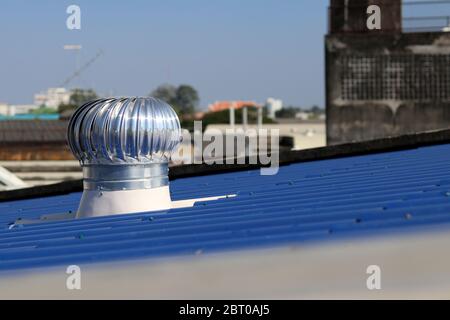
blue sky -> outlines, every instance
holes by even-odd
[[[161,83],[190,84],[198,89],[203,107],[216,100],[229,99],[250,99],[262,102],[269,96],[283,99],[286,104],[307,107],[314,105],[324,106],[324,50],[323,39],[326,32],[328,0],[170,0],[122,1],[42,0],[38,1],[2,0],[0,7],[0,101],[11,103],[32,103],[34,93],[56,86],[63,82],[75,69],[75,54],[63,50],[64,44],[81,44],[80,62],[86,61],[102,49],[105,54],[77,79],[71,83],[71,87],[91,87],[103,95],[146,95]],[[81,30],[67,30],[66,25],[66,7],[74,3],[81,7],[82,21]],[[406,15],[410,15],[411,9],[406,9]],[[437,5],[438,14],[443,14]]]
[[[199,90],[202,106],[219,99],[251,99],[262,101],[271,96],[283,99],[285,103],[306,106],[317,104],[323,107],[324,97],[323,37],[326,31],[326,0],[188,0],[106,1],[17,1],[3,0],[0,6],[0,39],[2,44],[0,54],[0,101],[11,103],[31,103],[35,93],[61,83],[75,70],[75,53],[62,50],[65,44],[81,44],[80,61],[86,61],[102,48],[104,55],[75,81],[70,85],[74,87],[91,87],[103,94],[124,95],[145,95],[161,83],[190,84]],[[66,25],[66,7],[74,3],[81,7],[81,30],[67,30]]]

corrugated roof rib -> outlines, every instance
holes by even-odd
[[[245,171],[179,179],[171,183],[172,198],[176,200],[232,194],[237,197],[198,203],[192,208],[173,209],[167,212],[142,213],[73,220],[56,221],[29,225],[13,225],[16,219],[37,219],[43,215],[75,211],[82,193],[0,203],[0,270],[21,268],[170,255],[205,253],[215,251],[290,244],[300,244],[306,241],[334,239],[341,236],[358,235],[388,230],[398,230],[413,226],[425,226],[450,222],[450,145],[438,145],[409,150],[293,164],[281,167],[279,173],[273,176],[261,176],[259,170]]]

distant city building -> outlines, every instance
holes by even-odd
[[[289,137],[292,139],[292,144],[291,148],[298,150],[322,147],[326,145],[325,125],[325,121],[299,121],[295,119],[277,119],[277,124],[262,124],[261,128],[269,131],[274,129],[279,130],[279,134],[280,138]],[[227,129],[233,128],[228,124],[210,124],[205,129],[205,135],[207,135],[214,130],[219,130],[225,134]],[[249,124],[247,128],[255,130],[259,127],[255,124]],[[244,129],[242,124],[235,124],[234,129]]]
[[[275,113],[283,108],[283,103],[281,99],[268,98],[266,102],[266,106],[268,114],[268,117],[273,119],[276,117]]]
[[[325,121],[326,117],[324,113],[320,113],[318,114],[311,111],[300,111],[295,114],[295,118],[304,121],[309,121],[307,120],[318,121]]]
[[[25,114],[29,113],[33,110],[37,109],[39,107],[36,105],[11,105],[4,103],[0,103],[0,115],[5,116],[15,116],[21,114]]]
[[[64,88],[50,88],[44,93],[39,93],[34,95],[34,101],[35,105],[39,106],[44,105],[51,108],[57,108],[61,104],[65,104],[69,103],[71,92]]]
[[[227,110],[233,107],[235,109],[240,109],[244,107],[261,107],[261,105],[253,101],[217,101],[214,103],[209,105],[208,107],[209,111],[213,112],[224,111],[222,110]]]
[[[308,112],[302,111],[295,113],[295,118],[297,119],[304,120],[308,120],[310,117],[310,113]]]
[[[0,115],[8,115],[9,109],[9,105],[6,103],[0,102]]]
[[[10,105],[9,108],[9,116],[13,116],[21,114],[25,114],[30,113],[30,112],[39,108],[39,105],[36,105],[31,104],[27,105]]]
[[[0,160],[74,160],[73,156],[68,147],[66,140],[66,136],[68,121],[52,120],[47,120],[6,120],[0,121]]]

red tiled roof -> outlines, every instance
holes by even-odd
[[[209,105],[208,109],[213,112],[221,111],[229,109],[230,109],[233,105],[235,109],[239,109],[245,106],[258,107],[260,107],[260,105],[253,101],[218,101],[214,103]]]

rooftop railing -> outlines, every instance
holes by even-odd
[[[402,26],[403,32],[446,32],[450,31],[450,0],[431,0],[427,1],[406,1],[402,2],[403,15],[402,22]],[[437,10],[441,13],[438,15],[432,11]],[[420,14],[415,12],[415,11],[421,10]],[[430,14],[425,12],[430,11]]]
[[[401,14],[396,14],[398,11],[398,4],[383,4],[381,15],[382,19],[387,19],[389,23],[383,23],[381,31],[388,32],[404,32],[408,33],[415,32],[450,32],[450,0],[429,0],[427,1],[418,0],[414,1],[402,1],[401,6]],[[344,6],[328,7],[329,20],[328,29],[330,33],[336,32],[351,33],[368,32],[366,24],[367,16],[366,11],[368,5],[351,5],[347,7]],[[356,16],[361,18],[351,18]]]

